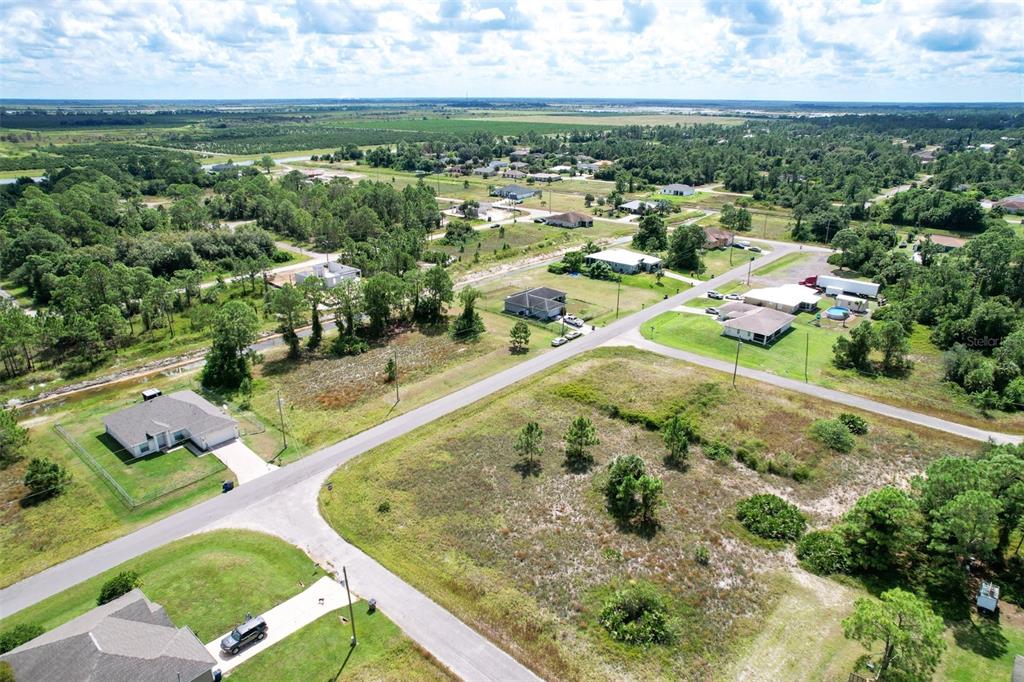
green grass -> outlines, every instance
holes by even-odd
[[[767,275],[788,268],[797,263],[811,258],[813,254],[807,253],[799,253],[788,254],[762,267],[758,267],[757,274],[761,276]]]
[[[752,257],[755,262],[765,254],[757,253],[735,248],[707,250],[701,258],[705,266],[705,271],[696,277],[703,280],[709,280],[743,264],[749,263]],[[758,270],[759,275],[762,270]],[[688,275],[690,273],[680,273]]]
[[[567,123],[507,121],[480,119],[465,119],[396,117],[390,118],[355,120],[331,120],[331,126],[350,128],[462,134],[477,132],[485,132],[501,136],[519,135],[529,132],[537,134],[550,134],[588,128],[608,128],[613,127],[596,120],[592,124],[580,122]]]
[[[1016,620],[1011,624],[1005,616],[1000,625],[976,617],[969,623],[958,624],[947,638],[947,652],[935,678],[951,682],[981,682],[991,680],[1009,680],[1012,674],[1015,655],[1024,655],[1024,617],[1017,609]],[[959,644],[957,635],[962,633],[986,633],[976,640],[981,646],[972,650],[965,645]]]
[[[0,630],[21,623],[35,623],[49,630],[94,608],[102,583],[120,571],[133,570],[140,575],[143,591],[149,599],[165,607],[172,621],[179,626],[189,626],[202,642],[211,641],[238,623],[246,613],[261,613],[299,593],[325,574],[301,550],[281,540],[262,533],[232,529],[199,534],[174,542],[133,559],[0,621]]]
[[[338,679],[349,680],[448,680],[453,678],[428,655],[422,651],[379,611],[368,615],[365,601],[353,604],[358,644],[353,650],[349,647],[350,624],[341,620],[348,617],[347,608],[328,613],[257,655],[232,671],[230,679],[234,682],[281,680],[321,681]]]

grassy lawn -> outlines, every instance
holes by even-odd
[[[840,322],[822,319],[820,328],[809,314],[798,315],[791,331],[769,348],[750,343],[742,344],[739,360],[740,365],[803,381],[806,354],[808,369],[807,378],[811,383],[903,406],[937,416],[988,429],[999,429],[1017,433],[1024,431],[1024,417],[1019,413],[992,413],[987,417],[963,397],[953,392],[944,381],[941,351],[930,342],[928,329],[918,324],[910,340],[910,357],[915,366],[906,377],[867,376],[850,370],[840,370],[832,365],[832,346],[840,335],[847,333]],[[721,325],[710,317],[669,311],[642,327],[644,336],[664,345],[731,362],[735,359],[737,342],[721,335]],[[687,303],[694,308],[720,304],[724,302],[702,298]],[[741,285],[723,287],[718,290],[725,293],[745,288]],[[849,328],[857,323],[855,318],[846,322]]]
[[[143,590],[148,598],[165,607],[172,621],[179,626],[188,625],[203,642],[210,641],[238,623],[247,612],[259,614],[299,593],[325,574],[300,549],[267,534],[232,529],[199,534],[174,542],[145,554],[40,602],[0,622],[0,630],[18,623],[32,623],[51,629],[93,608],[103,583],[121,570],[134,570],[140,575]]]
[[[276,680],[370,680],[397,679],[414,681],[429,680],[450,680],[454,678],[380,612],[368,615],[365,602],[354,603],[358,644],[354,650],[349,647],[350,625],[341,619],[349,617],[347,609],[328,613],[233,670],[230,679],[236,682]]]
[[[800,252],[788,254],[762,267],[757,270],[758,275],[762,276],[774,273],[811,259],[813,254]]]
[[[857,495],[894,475],[920,471],[927,461],[944,454],[976,452],[977,444],[870,415],[871,429],[849,456],[826,451],[806,434],[813,420],[841,409],[804,396],[741,380],[741,391],[732,391],[723,375],[630,348],[605,348],[584,355],[394,441],[344,465],[331,476],[336,489],[347,491],[343,505],[321,496],[321,513],[342,535],[549,679],[709,679],[731,659],[735,649],[756,633],[777,602],[780,586],[771,573],[789,566],[790,554],[748,544],[738,532],[732,511],[737,498],[759,491],[784,489],[787,497],[809,513],[814,524],[837,518]],[[812,478],[803,484],[757,472],[735,464],[714,464],[693,447],[688,472],[666,469],[661,436],[625,418],[660,420],[679,408],[693,413],[704,437],[746,444],[768,457],[790,457],[809,466]],[[608,590],[635,577],[651,581],[665,594],[680,634],[676,645],[635,651],[611,641],[596,619]],[[659,531],[649,538],[620,530],[606,513],[600,488],[609,459],[624,453],[638,454],[664,483],[667,505],[659,511]],[[586,473],[565,472],[561,438],[571,420],[581,414],[593,419],[600,443],[594,449],[595,465]],[[536,420],[544,432],[539,476],[524,476],[517,470],[513,446],[519,427]],[[711,564],[701,567],[693,557],[699,544],[710,549]],[[386,500],[390,511],[377,511]]]
[[[952,682],[980,682],[990,680],[1010,680],[1016,655],[1024,655],[1024,613],[1015,608],[1014,618],[1009,618],[1004,614],[999,624],[974,616],[970,623],[956,624],[947,634],[947,652],[936,674],[936,679]],[[1004,607],[1004,612],[1014,607]]]
[[[729,270],[748,262],[753,258],[755,262],[765,254],[757,253],[735,248],[708,250],[701,256],[705,267],[704,273],[694,276],[703,280],[709,280]]]
[[[685,283],[665,278],[659,284],[653,275],[637,275],[624,277],[621,288],[617,282],[596,280],[583,276],[550,274],[544,267],[516,273],[481,285],[481,309],[503,316],[504,298],[519,291],[539,287],[548,287],[567,292],[566,309],[568,313],[577,315],[591,324],[600,325],[607,324],[615,319],[617,301],[620,317],[640,310],[645,306],[662,299],[665,294],[674,294],[677,289],[686,289]],[[554,331],[561,326],[553,323],[548,327]]]

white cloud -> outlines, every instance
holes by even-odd
[[[316,0],[3,0],[0,4],[0,96],[12,98],[174,98],[474,96],[879,100],[1024,99],[1024,48],[1014,30],[1022,23],[1021,3],[908,0],[826,3],[815,0],[735,0],[704,4],[638,0]],[[1010,88],[993,90],[990,75]]]

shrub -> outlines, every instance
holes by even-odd
[[[812,437],[831,449],[843,453],[849,453],[855,445],[855,440],[848,426],[840,420],[817,420],[811,425],[810,432]]]
[[[703,444],[703,453],[709,459],[720,462],[724,462],[728,461],[732,458],[733,454],[731,447],[723,441],[717,439]]]
[[[834,530],[811,531],[800,539],[796,548],[796,555],[802,567],[811,572],[820,575],[827,575],[847,572],[849,566],[850,552],[843,536],[840,532]]]
[[[103,585],[97,600],[97,605],[103,605],[129,592],[135,588],[141,586],[141,581],[138,574],[134,571],[122,571],[106,581]]]
[[[389,501],[385,500],[380,503],[377,508],[378,513],[383,514],[389,513],[391,510],[391,506]]]
[[[654,644],[666,644],[672,642],[675,637],[665,600],[652,585],[641,583],[617,591],[605,601],[598,620],[613,639],[631,645],[644,647]]]
[[[335,338],[331,350],[335,355],[342,356],[352,356],[361,354],[369,350],[368,344],[361,339],[353,335],[347,334],[342,334]]]
[[[30,490],[33,501],[40,501],[60,494],[71,481],[71,474],[61,465],[48,459],[36,457],[30,461],[24,478],[24,483]]]
[[[703,566],[707,566],[710,562],[710,552],[705,545],[699,545],[694,552],[694,558],[697,563]]]
[[[777,540],[795,540],[801,536],[806,526],[806,520],[798,508],[775,495],[769,494],[756,494],[737,503],[737,518],[748,531],[762,538]]]
[[[16,682],[13,670],[8,662],[4,661],[0,661],[0,682]]]
[[[46,631],[41,626],[34,624],[18,624],[0,633],[0,654],[6,653],[43,634]]]
[[[770,470],[770,466],[769,462],[755,452],[752,451],[745,446],[741,446],[736,449],[735,454],[737,460],[749,468],[759,473],[763,473]]]
[[[839,421],[846,425],[850,432],[856,435],[866,435],[868,432],[868,422],[858,415],[850,413],[841,413],[838,418]]]
[[[567,269],[565,263],[560,262],[551,263],[548,267],[548,272],[554,274],[561,275],[566,273]]]

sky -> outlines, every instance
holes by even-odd
[[[0,98],[83,99],[374,98],[386,97],[560,97],[852,101],[1024,101],[1024,2],[953,0],[477,0],[160,0],[0,0]]]

